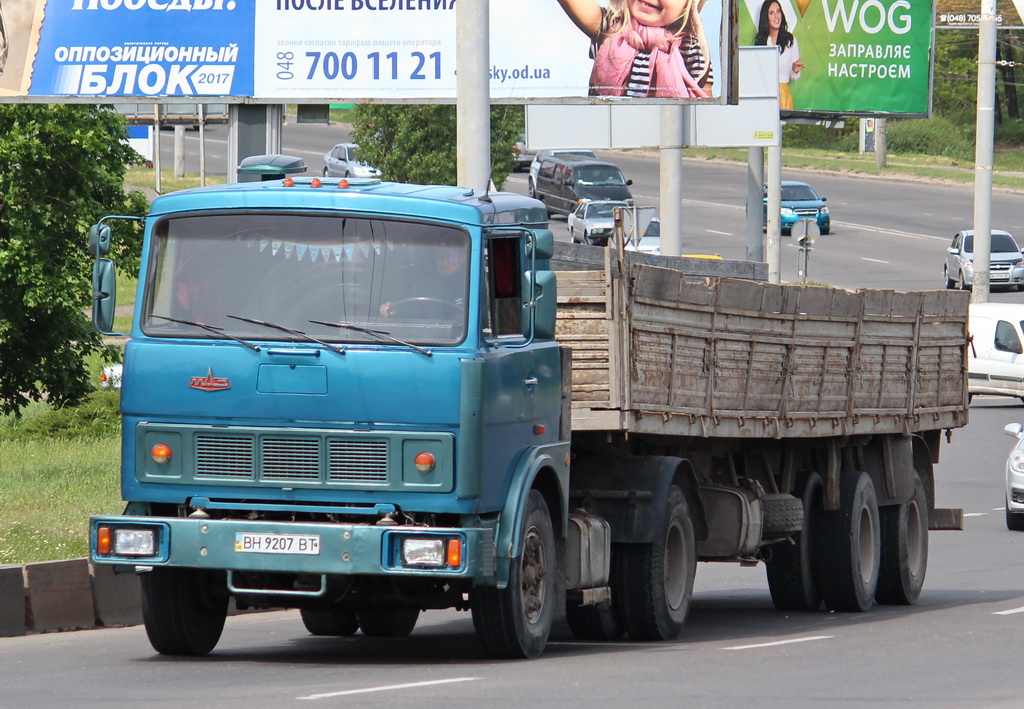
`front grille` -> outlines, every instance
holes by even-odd
[[[195,438],[195,477],[200,478],[212,478],[242,480],[253,480],[255,467],[254,453],[254,440],[250,437],[237,437],[200,435]]]
[[[385,483],[387,479],[387,442],[383,440],[375,441],[334,440],[329,443],[328,464],[328,475],[331,482]]]
[[[264,480],[285,481],[317,481],[320,477],[321,466],[320,443],[317,439],[272,439],[266,438],[261,440],[261,463],[260,478]]]
[[[814,217],[818,217],[818,209],[814,208],[798,208],[793,210],[798,216]]]

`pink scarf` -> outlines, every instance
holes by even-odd
[[[634,59],[640,51],[650,52],[650,85],[647,96],[660,98],[711,97],[708,92],[699,87],[687,69],[680,50],[681,37],[675,37],[664,28],[642,25],[633,19],[629,30],[617,32],[604,38],[598,47],[590,80],[591,95],[623,96]]]

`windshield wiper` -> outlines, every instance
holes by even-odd
[[[330,322],[311,320],[309,322],[315,324],[352,330],[376,336],[395,343],[406,346],[428,356],[432,356],[431,350],[408,342],[395,337],[384,331],[376,330],[354,324],[341,322]]]
[[[218,335],[222,338],[231,340],[241,344],[255,351],[260,351],[260,347],[256,345],[223,332],[223,328],[199,322],[174,318],[155,314],[151,314],[150,317],[159,319],[175,323],[199,328],[214,334]]]
[[[346,354],[345,349],[320,340],[305,333],[276,323],[245,317],[228,314],[227,317],[277,330],[298,336],[303,339],[323,346],[342,355]]]

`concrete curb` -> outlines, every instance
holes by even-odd
[[[140,588],[138,578],[133,574],[114,575],[110,566],[92,566],[87,558],[0,566],[0,638],[55,631],[133,625],[142,623]]]

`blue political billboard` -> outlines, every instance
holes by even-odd
[[[456,0],[0,0],[0,52],[8,45],[0,67],[0,97],[66,97],[80,100],[119,97],[250,97],[263,100],[398,101],[454,101],[456,97]],[[722,103],[728,94],[736,50],[728,22],[731,0],[509,0],[490,0],[490,87],[492,101],[524,102],[545,99],[575,102],[632,100]]]

